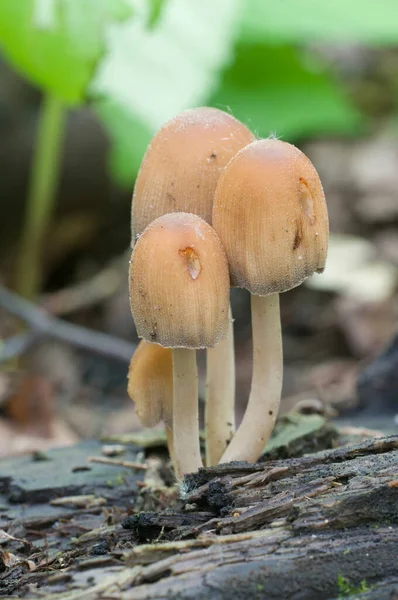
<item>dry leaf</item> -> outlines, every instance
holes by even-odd
[[[54,447],[67,446],[72,445],[78,441],[77,436],[63,423],[56,419],[53,425],[53,436],[49,438],[42,437],[26,431],[17,427],[9,420],[0,418],[0,457],[14,456],[39,451],[44,451]]]
[[[331,235],[329,245],[326,267],[321,276],[314,276],[307,281],[307,285],[314,289],[336,292],[362,301],[373,302],[383,301],[391,296],[398,282],[398,274],[396,268],[391,264],[375,259],[375,250],[373,245],[366,240],[358,237],[345,235]]]
[[[3,530],[0,529],[0,543],[3,541],[10,541],[10,540],[14,541],[18,541],[22,542],[24,541],[19,538],[16,538]]]
[[[105,456],[112,457],[119,456],[125,453],[126,449],[126,446],[121,444],[115,444],[113,445],[104,445],[102,448],[102,454]]]
[[[4,568],[10,569],[18,565],[26,565],[29,571],[33,571],[36,567],[35,563],[32,561],[24,558],[20,558],[8,551],[0,551],[0,564],[3,563]]]

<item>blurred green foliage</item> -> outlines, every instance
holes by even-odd
[[[189,0],[166,0],[157,25],[148,31],[145,11],[140,12],[137,7],[133,18],[112,30],[109,38],[111,50],[100,66],[91,86],[94,104],[113,141],[110,157],[111,168],[118,180],[130,186],[152,134],[168,119],[188,107],[209,103],[211,94],[217,89],[223,67],[234,62],[234,49],[241,12],[241,0],[217,0],[216,8],[213,0],[203,0],[199,3]]]
[[[380,0],[374,3],[359,0],[324,2],[316,0],[172,0],[0,0],[0,48],[12,65],[32,82],[72,107],[88,101],[108,131],[111,141],[110,164],[112,173],[118,182],[130,187],[150,137],[165,120],[187,107],[203,104],[211,104],[229,110],[263,136],[273,133],[289,139],[316,134],[353,132],[361,125],[361,116],[347,98],[343,89],[326,67],[312,57],[307,43],[342,40],[381,45],[396,43],[398,39],[396,0]]]
[[[159,20],[161,16],[162,10],[167,0],[149,0],[149,12],[148,27],[151,28],[156,25]]]
[[[127,0],[61,0],[1,0],[0,5],[0,46],[5,55],[16,68],[21,73],[44,90],[52,93],[70,105],[77,105],[85,100],[87,89],[98,61],[104,52],[104,38],[106,29],[112,21],[128,17],[133,11]]]
[[[277,46],[264,43],[248,43],[242,42],[237,45],[234,63],[223,72],[218,90],[212,97],[211,103],[221,107],[228,106],[236,117],[244,121],[260,136],[267,136],[271,132],[291,139],[320,132],[324,133],[349,131],[359,123],[359,116],[344,96],[343,90],[335,84],[332,77],[313,59],[306,60],[304,55],[291,46]]]
[[[247,0],[242,23],[242,38],[251,41],[263,41],[283,43],[336,42],[353,42],[376,45],[396,44],[398,39],[397,23],[398,13],[398,8],[396,0],[381,0],[377,1],[355,0],[281,0],[277,1],[257,0]]]

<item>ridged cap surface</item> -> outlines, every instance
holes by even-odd
[[[196,349],[214,346],[227,335],[229,296],[229,276],[227,259],[219,238],[211,226],[198,216],[184,213],[175,213],[161,216],[148,226],[138,240],[134,248],[130,264],[130,304],[139,337],[172,348],[189,348]]]
[[[224,167],[239,150],[254,140],[254,136],[245,125],[230,115],[218,109],[206,107],[201,107],[185,111],[169,121],[155,134],[145,154],[135,185],[132,208],[132,245],[135,239],[151,222],[161,215],[172,212],[184,212],[197,214],[211,224],[213,198],[218,179]]]
[[[322,272],[325,265],[329,235],[327,209],[323,190],[318,174],[309,159],[293,145],[274,139],[267,139],[254,142],[243,149],[231,160],[221,176],[216,190],[213,211],[213,225],[220,237],[228,258],[232,285],[248,289],[251,293],[262,296],[286,291],[297,286],[315,272]]]
[[[128,394],[135,404],[136,412],[142,424],[147,427],[151,427],[163,421],[167,424],[172,425],[173,385],[172,362],[172,350],[146,341],[142,340],[138,346],[130,362],[128,377]]]

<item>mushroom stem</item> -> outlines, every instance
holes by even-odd
[[[180,477],[188,473],[196,471],[203,466],[200,452],[199,433],[198,390],[198,382],[196,358],[196,350],[181,348],[173,348],[173,427],[176,476]]]
[[[251,389],[247,407],[242,421],[234,437],[222,457],[220,462],[228,462],[236,460],[256,461],[261,454],[272,432],[279,408],[281,395],[283,369],[282,346],[279,305],[279,293],[264,297],[251,295],[253,350],[253,369]]]
[[[235,431],[235,366],[233,322],[231,308],[229,306],[229,321],[227,337],[214,347],[207,349],[207,393],[205,409],[206,443],[206,466],[216,465],[223,454]]]
[[[168,449],[170,458],[175,471],[177,470],[176,464],[176,460],[174,446],[174,437],[172,429],[170,426],[166,425],[165,428]]]

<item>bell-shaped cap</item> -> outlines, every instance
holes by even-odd
[[[229,114],[215,108],[201,107],[184,111],[166,123],[154,136],[145,154],[135,185],[132,208],[133,245],[135,239],[151,222],[161,215],[173,212],[184,212],[197,214],[211,224],[213,198],[217,182],[223,169],[232,157],[242,148],[254,140],[254,136],[247,127]]]
[[[275,139],[266,139],[254,142],[244,148],[230,161],[220,178],[216,190],[213,209],[213,225],[220,237],[228,258],[232,285],[248,289],[253,294],[262,296],[286,291],[297,286],[314,273],[324,271],[329,236],[327,207],[320,179],[310,160],[298,149],[292,145]]]
[[[228,323],[229,291],[229,276],[227,259],[219,238],[211,226],[198,216],[185,213],[175,213],[161,216],[148,226],[138,240],[134,248],[130,264],[130,304],[139,337],[172,348],[188,348],[195,349],[212,347],[227,335]]]
[[[146,427],[151,427],[156,425],[161,421],[170,426],[172,425],[173,387],[172,350],[146,341],[142,340],[138,346],[130,362],[128,377],[128,394],[135,404],[136,412],[142,424]]]

